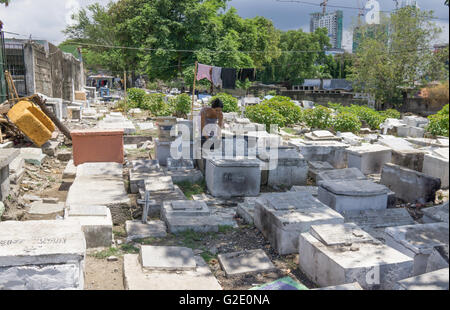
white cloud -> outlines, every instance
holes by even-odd
[[[104,4],[108,3],[108,0],[13,0],[8,7],[0,6],[0,19],[4,24],[4,31],[12,32],[20,34],[20,36],[7,34],[6,37],[27,38],[31,35],[34,39],[44,39],[56,44],[61,43],[65,38],[62,32],[70,21],[70,16],[80,8],[96,2]]]

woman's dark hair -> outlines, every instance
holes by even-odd
[[[223,110],[223,105],[222,101],[218,98],[217,98],[213,100],[211,104],[211,106],[213,109],[218,108],[222,108]]]

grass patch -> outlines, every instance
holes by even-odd
[[[219,226],[219,233],[224,234],[229,233],[227,232],[231,232],[235,229],[231,226]]]
[[[206,183],[204,179],[203,181],[199,183],[195,183],[185,182],[176,183],[180,188],[188,199],[191,200],[193,195],[197,195],[202,194],[206,192]]]
[[[200,254],[201,256],[205,261],[205,262],[209,264],[211,261],[217,259],[217,255],[214,255],[208,251],[206,252],[202,252],[204,253]]]
[[[213,232],[205,233],[200,233],[190,230],[189,230],[173,236],[177,240],[181,240],[183,246],[193,249],[197,249],[202,248],[201,244],[204,239],[209,237],[211,238],[215,238],[217,234],[217,233]]]
[[[126,254],[138,254],[140,249],[130,244],[124,244],[120,246],[121,251],[122,251]]]
[[[293,135],[297,135],[297,131],[291,128],[287,127],[286,127],[282,129],[283,131],[289,134]]]
[[[123,230],[114,230],[113,228],[113,233],[115,237],[124,238],[128,237],[127,236],[126,232]]]
[[[99,259],[105,259],[111,256],[116,256],[120,254],[119,252],[120,252],[118,248],[115,248],[111,247],[107,249],[102,251],[91,254],[90,256]]]

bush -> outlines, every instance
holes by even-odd
[[[144,100],[147,95],[144,89],[136,88],[132,88],[127,91],[127,100],[128,98],[130,108],[143,108],[143,106]]]
[[[356,109],[358,117],[360,118],[360,120],[366,124],[373,130],[379,129],[379,127],[383,121],[384,121],[382,116],[375,110],[365,106],[351,106]]]
[[[191,109],[191,105],[192,101],[190,96],[186,94],[182,94],[178,96],[177,96],[175,100],[175,104],[174,109],[176,116],[181,117],[185,117],[190,113]]]
[[[262,104],[266,104],[271,108],[275,110],[285,118],[285,124],[286,126],[300,123],[302,119],[302,109],[294,104],[289,97],[276,96],[269,100],[262,101]]]
[[[165,95],[161,94],[149,94],[145,96],[143,104],[143,109],[150,111],[152,115],[157,117],[162,116],[171,116],[173,113],[173,108],[169,104],[165,102]]]
[[[327,129],[331,127],[332,123],[332,111],[329,109],[323,106],[317,106],[316,108],[312,109],[308,109],[303,112],[303,117],[305,122],[309,127],[317,129]]]
[[[285,126],[285,118],[279,113],[275,110],[264,104],[258,104],[260,105],[248,106],[246,109],[245,115],[253,122],[266,125],[266,131],[270,132],[270,125],[278,125],[279,129]]]
[[[387,118],[400,119],[401,117],[401,113],[394,109],[387,109],[389,110],[381,111],[380,114],[383,119],[383,123]]]
[[[449,137],[449,104],[447,104],[443,109],[436,114],[428,117],[430,121],[429,125],[427,127],[427,131],[433,135],[436,136],[445,136]]]
[[[239,112],[238,102],[237,98],[225,93],[218,93],[217,95],[211,98],[211,101],[217,99],[217,98],[221,100],[224,106],[223,111],[224,113],[235,112]]]
[[[359,118],[355,114],[347,112],[341,112],[334,118],[333,125],[334,131],[359,133],[359,132],[361,128],[362,124]]]

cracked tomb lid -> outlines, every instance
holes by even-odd
[[[386,194],[391,191],[384,185],[377,184],[369,180],[344,180],[342,181],[322,181],[320,186],[337,195],[352,196],[372,196]]]

